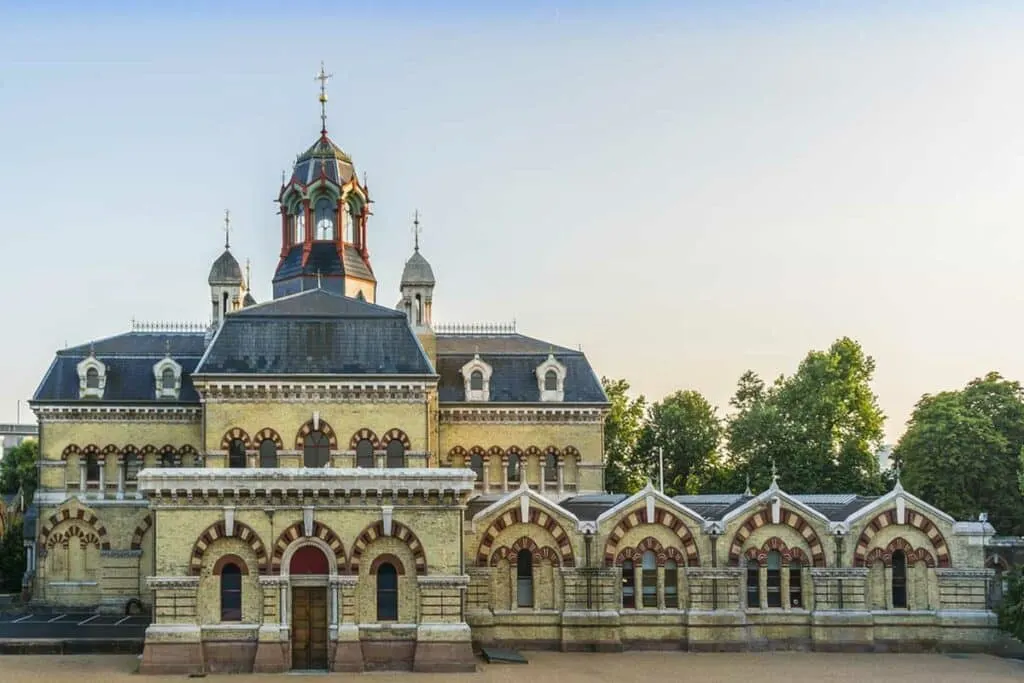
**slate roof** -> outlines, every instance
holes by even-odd
[[[628,497],[626,494],[590,494],[571,497],[561,501],[560,506],[574,515],[582,521],[595,521],[602,513],[620,503]]]
[[[412,256],[407,260],[403,269],[401,280],[401,285],[409,285],[413,286],[417,285],[434,286],[436,282],[432,269],[428,261],[422,256],[417,247]]]
[[[442,335],[437,336],[437,371],[440,376],[439,397],[440,402],[465,402],[465,385],[460,370],[477,353],[493,370],[490,380],[490,402],[539,402],[540,398],[535,369],[552,354],[566,367],[564,403],[581,403],[606,404],[607,400],[598,378],[583,353],[518,334]]]
[[[401,312],[318,289],[307,291],[248,307],[228,315],[202,360],[195,374],[360,375],[434,375],[433,368]]]
[[[208,283],[210,286],[219,285],[239,285],[243,283],[242,272],[238,261],[226,247],[223,253],[217,258],[211,267],[208,278]]]
[[[374,280],[374,275],[354,245],[344,245],[343,259],[339,258],[336,244],[332,242],[313,242],[304,268],[302,264],[303,244],[293,245],[279,264],[274,275],[273,283],[303,275],[314,278],[318,273],[325,277],[346,275],[368,280]]]
[[[190,375],[204,351],[204,333],[150,332],[130,332],[59,351],[32,399],[36,402],[76,402],[128,404],[139,403],[198,403],[198,397],[192,384]],[[178,401],[155,398],[156,382],[152,367],[168,353],[182,368],[182,385]],[[91,353],[106,366],[106,383],[103,398],[79,399],[80,386],[77,365]]]
[[[354,174],[354,170],[351,158],[339,147],[324,134],[314,144],[297,158],[291,181],[304,185],[309,185],[321,176],[321,168],[330,180],[337,184],[343,184],[351,180]]]

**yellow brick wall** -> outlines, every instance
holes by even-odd
[[[225,555],[235,555],[246,562],[248,573],[242,577],[242,623],[260,623],[262,619],[263,603],[263,595],[258,579],[258,564],[257,559],[251,548],[238,538],[222,538],[210,545],[206,552],[201,569],[196,610],[196,616],[198,624],[212,624],[221,623],[220,614],[220,578],[213,574],[213,569],[219,559]]]

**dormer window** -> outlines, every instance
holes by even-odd
[[[182,367],[171,358],[167,356],[154,365],[153,370],[155,385],[155,398],[176,400],[180,397]]]
[[[492,368],[480,358],[479,354],[475,354],[473,358],[461,368],[461,373],[464,379],[466,401],[488,401],[490,397],[489,382],[492,372]]]
[[[80,398],[103,398],[106,381],[106,366],[91,353],[89,357],[80,362],[77,367],[80,382],[79,389]]]
[[[555,358],[553,354],[549,354],[548,358],[536,369],[540,402],[560,402],[564,400],[564,384],[567,372],[566,367]]]
[[[322,197],[315,203],[315,216],[316,240],[321,241],[333,241],[335,225],[334,220],[334,208],[331,201],[327,197]]]

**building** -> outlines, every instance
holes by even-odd
[[[30,586],[37,602],[123,611],[135,603],[153,611],[142,662],[142,672],[412,669],[449,672],[473,669],[473,645],[500,644],[588,651],[648,647],[724,650],[777,645],[832,650],[901,647],[987,648],[995,637],[982,544],[993,530],[986,522],[958,521],[897,488],[883,497],[792,495],[775,483],[760,495],[668,497],[650,487],[632,496],[603,493],[603,423],[608,401],[585,354],[503,328],[434,326],[434,273],[417,245],[404,268],[397,310],[380,306],[369,250],[369,193],[348,156],[328,137],[324,112],[321,131],[280,189],[281,247],[271,302],[256,303],[228,243],[209,271],[211,326],[202,329],[145,327],[57,352],[31,403],[40,423],[41,483]]]
[[[33,424],[11,423],[0,424],[0,461],[7,451],[19,445],[27,439],[33,439],[37,437],[38,433],[37,426]]]

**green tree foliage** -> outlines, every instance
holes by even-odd
[[[894,454],[901,466],[902,482],[907,490],[959,519],[975,519],[980,512],[987,512],[990,521],[1001,534],[1024,534],[1024,499],[1021,492],[1021,453],[1024,446],[1024,392],[1019,383],[1005,380],[997,373],[990,373],[984,377],[973,380],[962,390],[924,396],[918,403]]]
[[[642,464],[638,462],[637,447],[643,424],[647,400],[642,396],[631,398],[629,394],[630,384],[625,380],[611,380],[603,377],[601,382],[610,403],[610,407],[604,423],[605,471],[605,491],[617,493],[631,493],[642,488],[645,482],[645,475],[642,469]]]
[[[998,614],[1000,628],[1009,633],[1019,640],[1024,641],[1024,577],[1019,570],[1008,576],[1008,588],[1003,597]]]
[[[34,439],[27,439],[17,446],[6,451],[0,465],[0,492],[7,493],[15,493],[24,488],[26,505],[30,502],[37,486],[37,472],[38,442]]]
[[[660,402],[651,404],[640,439],[639,450],[645,476],[657,485],[659,478],[659,451],[663,456],[665,493],[671,495],[680,494],[692,489],[697,481],[717,464],[716,458],[723,435],[723,424],[714,407],[697,391],[685,390],[673,393]]]
[[[23,575],[26,568],[26,560],[23,543],[23,527],[20,518],[10,524],[0,541],[0,592],[11,593],[20,593]]]
[[[852,492],[875,495],[883,490],[875,454],[882,443],[884,416],[870,387],[875,365],[856,341],[845,337],[835,341],[826,351],[810,351],[792,376],[781,376],[769,386],[750,370],[744,374],[730,403],[736,412],[728,421],[726,432],[731,467],[749,473],[752,487],[761,490],[769,486],[772,461],[776,464],[783,488],[808,493]]]

